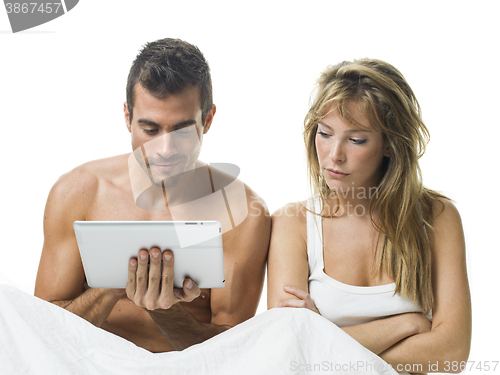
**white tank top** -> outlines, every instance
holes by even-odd
[[[308,211],[306,215],[307,221],[307,248],[309,268],[309,293],[321,315],[340,327],[362,324],[380,318],[396,314],[411,312],[423,312],[419,306],[395,293],[395,283],[377,286],[364,287],[349,285],[338,281],[325,274],[324,269],[322,224],[321,217]],[[320,212],[319,197],[309,199],[307,205],[308,209],[316,213]]]

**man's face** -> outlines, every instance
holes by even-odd
[[[187,88],[179,94],[170,96],[165,99],[158,99],[151,95],[140,85],[135,86],[135,98],[132,122],[126,103],[124,109],[127,126],[131,134],[133,151],[137,159],[154,184],[158,186],[170,187],[177,185],[182,177],[182,173],[193,168],[198,158],[201,148],[203,134],[207,132],[211,124],[215,111],[215,107],[207,114],[205,126],[203,126],[202,115],[198,87],[191,87]],[[142,153],[143,158],[139,157]]]

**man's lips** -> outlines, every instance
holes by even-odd
[[[336,170],[332,168],[325,168],[325,169],[330,176],[337,178],[342,178],[348,176],[349,174],[344,173],[340,171]]]
[[[175,168],[180,162],[181,161],[179,161],[172,163],[168,163],[158,164],[156,163],[150,164],[150,167],[154,167],[153,166],[165,171],[171,170]]]

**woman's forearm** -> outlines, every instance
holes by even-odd
[[[398,371],[404,371],[416,373],[439,372],[451,372],[456,373],[461,372],[461,364],[465,364],[468,358],[470,348],[468,335],[466,330],[458,330],[452,334],[438,327],[432,331],[412,336],[405,339],[392,346],[379,355],[380,357],[390,364]]]
[[[430,328],[430,323],[426,317],[421,314],[413,313],[406,313],[375,320],[371,322],[349,327],[342,328],[344,331],[366,348],[378,355],[406,338],[419,333],[428,331]]]

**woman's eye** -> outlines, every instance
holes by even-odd
[[[326,138],[330,136],[329,134],[322,131],[318,131],[317,134],[321,135],[322,137]]]
[[[351,139],[351,142],[355,144],[360,145],[365,143],[368,141],[365,139]]]

